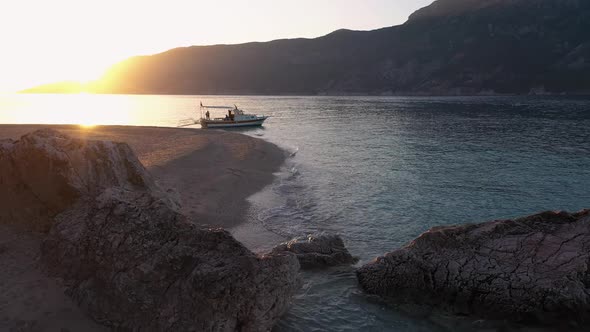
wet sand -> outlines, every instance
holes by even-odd
[[[275,172],[279,170],[285,158],[284,152],[276,146],[262,140],[231,132],[191,129],[123,126],[99,126],[87,128],[74,125],[0,125],[0,139],[17,139],[28,132],[49,127],[74,137],[97,140],[108,140],[128,143],[148,170],[156,179],[161,187],[180,199],[185,214],[198,224],[233,228],[238,239],[243,238],[249,247],[257,247],[260,241],[271,239],[278,242],[280,238],[272,235],[258,226],[244,224],[248,207],[247,197],[261,190],[273,181]],[[28,233],[8,225],[0,225],[0,330],[35,331],[102,331],[106,329],[94,322],[65,295],[59,281],[46,277],[39,261],[39,246],[43,235]]]

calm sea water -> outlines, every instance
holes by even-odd
[[[252,199],[251,222],[260,224],[270,231],[289,237],[320,231],[336,232],[342,235],[352,253],[360,257],[362,263],[401,246],[432,226],[465,223],[520,216],[545,210],[590,208],[590,99],[574,98],[492,97],[448,98],[350,97],[106,96],[12,95],[0,97],[0,123],[84,123],[177,126],[180,120],[199,116],[196,104],[237,104],[248,112],[272,115],[263,128],[239,131],[273,142],[290,152],[291,156],[274,184]],[[278,331],[366,330],[381,331],[436,331],[444,329],[433,322],[408,316],[363,293],[358,289],[353,268],[336,268],[326,271],[304,272],[305,283],[293,306],[277,327]]]

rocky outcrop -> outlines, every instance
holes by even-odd
[[[413,13],[409,17],[408,22],[413,22],[426,19],[454,15],[458,15],[499,4],[506,3],[506,0],[437,0],[428,6],[420,9]]]
[[[23,136],[19,141],[7,140],[0,141],[0,222],[24,225],[38,231],[48,231],[54,221],[55,216],[71,206],[81,198],[92,198],[107,188],[116,187],[132,191],[139,190],[150,192],[155,196],[164,197],[127,144],[109,142],[80,140],[72,139],[54,130],[45,129]]]
[[[91,206],[84,204],[61,214],[43,245],[43,256],[52,272],[65,278],[70,286],[70,294],[97,320],[113,327],[143,330],[198,331],[263,331],[269,329],[286,308],[297,284],[298,263],[292,255],[273,255],[257,257],[225,231],[218,229],[203,230],[198,228],[168,206],[165,202],[147,194],[132,193],[118,189],[105,190]]]
[[[299,265],[294,255],[283,253],[256,256],[222,229],[201,229],[180,213],[177,205],[160,190],[126,144],[75,140],[51,130],[43,130],[25,136],[17,141],[0,142],[0,168],[1,222],[22,223],[39,230],[49,230],[42,246],[42,257],[50,273],[61,278],[68,287],[67,293],[73,298],[96,320],[115,329],[131,330],[242,331],[268,331],[286,308],[299,283],[297,275]]]
[[[387,254],[364,266],[357,271],[359,283],[367,292],[384,296],[401,303],[415,303],[436,305],[456,313],[532,323],[563,324],[568,322],[590,323],[590,209],[579,213],[547,212],[518,219],[494,221],[480,224],[434,228],[423,234],[405,247]]]
[[[341,237],[337,235],[327,234],[318,234],[316,235],[309,235],[306,237],[299,237],[275,247],[272,251],[274,253],[289,252],[295,254],[302,268],[312,268],[353,264],[357,262],[358,258],[352,256],[345,246]]]

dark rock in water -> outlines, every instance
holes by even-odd
[[[357,271],[358,281],[367,292],[384,296],[400,303],[415,303],[435,305],[459,314],[480,316],[495,319],[503,319],[526,323],[559,324],[586,324],[590,322],[590,209],[578,213],[546,212],[518,219],[494,221],[480,224],[434,228],[420,236],[405,247],[387,254],[364,266]]]
[[[352,256],[346,248],[341,237],[337,235],[325,234],[320,234],[316,235],[309,235],[306,237],[299,237],[275,247],[271,253],[290,252],[295,254],[302,268],[309,268],[353,264],[357,262],[358,258]]]
[[[200,229],[179,212],[178,206],[159,189],[128,146],[122,143],[96,142],[72,139],[51,130],[43,130],[25,136],[19,141],[0,142],[0,194],[11,199],[12,204],[3,203],[0,222],[26,222],[35,227],[50,229],[42,247],[42,256],[50,273],[62,278],[68,287],[67,292],[96,320],[115,329],[130,330],[214,331],[268,331],[286,308],[299,283],[298,276],[299,265],[293,254],[279,253],[258,257],[222,229]]]

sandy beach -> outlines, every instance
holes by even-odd
[[[222,131],[173,128],[118,126],[106,126],[84,127],[73,125],[0,125],[0,139],[16,139],[25,134],[41,128],[53,128],[73,137],[95,140],[105,140],[129,143],[141,162],[156,179],[161,187],[180,197],[185,214],[200,224],[229,228],[238,225],[247,206],[245,199],[272,182],[274,172],[278,171],[285,158],[284,152],[275,145],[265,141],[236,133]]]
[[[284,152],[273,144],[241,134],[221,131],[171,128],[116,126],[83,127],[74,125],[0,125],[0,139],[16,139],[25,134],[38,129],[50,127],[73,137],[95,140],[108,140],[128,143],[161,187],[180,199],[184,213],[197,223],[203,225],[239,229],[237,238],[243,237],[244,242],[261,239],[259,235],[252,234],[258,227],[248,232],[248,225],[241,225],[248,207],[246,198],[270,184],[286,158]],[[46,277],[39,263],[39,245],[43,235],[26,233],[14,226],[0,225],[0,330],[37,331],[99,331],[105,329],[89,318],[65,295],[59,281]]]

